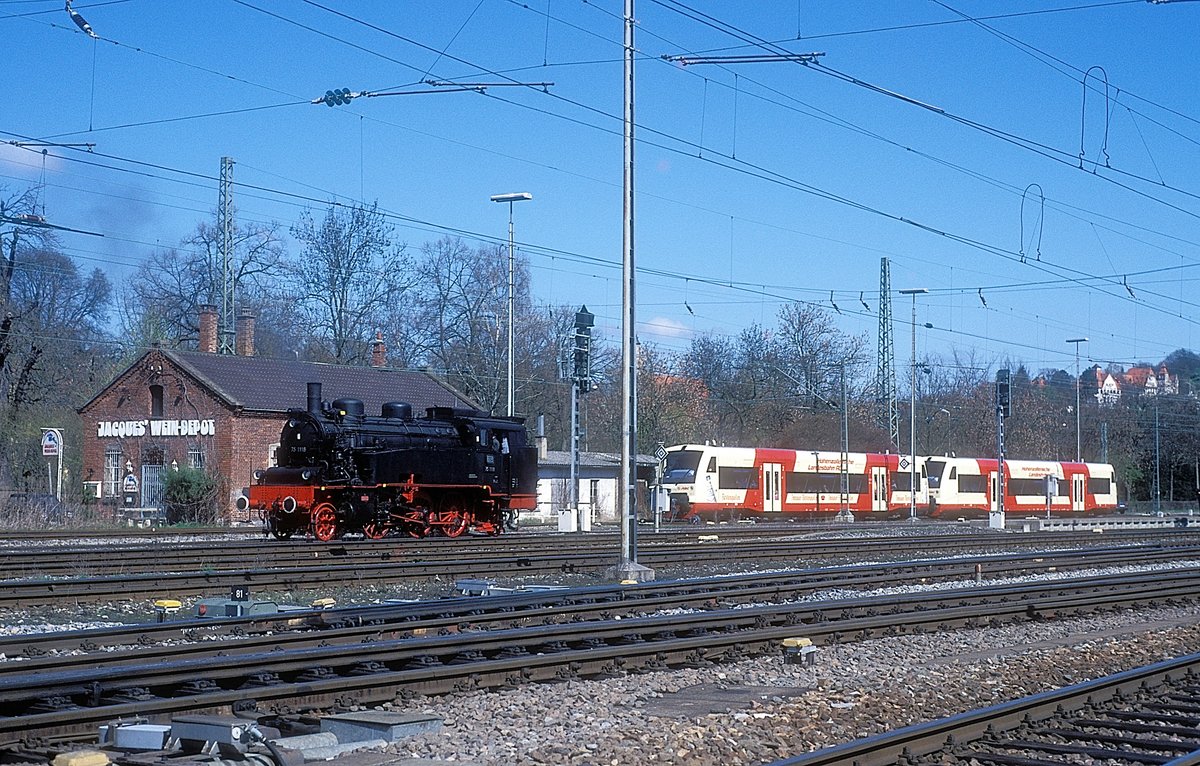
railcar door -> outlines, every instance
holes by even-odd
[[[871,510],[878,512],[886,512],[888,508],[889,483],[887,466],[877,467],[871,468],[871,493],[872,501]]]
[[[1072,511],[1082,511],[1086,510],[1086,500],[1085,495],[1086,483],[1086,479],[1085,475],[1080,473],[1072,476]]]
[[[781,494],[782,484],[781,479],[782,465],[777,463],[763,463],[762,468],[762,485],[763,511],[779,513],[782,509],[782,499]]]

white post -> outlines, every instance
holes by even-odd
[[[909,457],[910,465],[910,516],[909,520],[915,522],[917,518],[916,509],[917,501],[915,441],[915,394],[916,372],[916,338],[915,334],[916,322],[916,295],[929,293],[927,288],[913,288],[898,291],[901,295],[912,295],[911,346],[910,408],[910,453]]]

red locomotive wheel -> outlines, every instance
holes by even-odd
[[[315,538],[323,542],[335,539],[339,534],[336,511],[333,505],[329,503],[321,503],[314,508],[311,515],[311,522],[312,532]]]
[[[456,538],[466,532],[470,525],[467,513],[460,497],[452,496],[444,501],[439,517],[439,526],[441,530],[447,537]]]
[[[385,522],[373,520],[367,522],[363,527],[363,532],[364,536],[370,539],[383,539],[388,534],[389,528]]]

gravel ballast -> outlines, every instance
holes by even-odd
[[[895,637],[822,648],[814,666],[786,665],[778,656],[707,668],[653,673],[601,681],[577,681],[498,692],[482,692],[397,704],[397,709],[440,716],[446,721],[441,733],[421,735],[387,747],[399,757],[421,757],[481,764],[617,764],[660,763],[702,766],[762,764],[885,731],[1072,684],[1192,652],[1200,645],[1200,606],[1141,610],[931,635]],[[712,696],[736,698],[740,704],[730,709],[680,715],[681,703]]]

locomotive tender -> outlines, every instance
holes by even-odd
[[[493,416],[481,411],[431,406],[423,417],[413,418],[411,405],[401,402],[384,403],[380,416],[366,416],[361,399],[340,398],[327,405],[321,401],[321,383],[307,383],[307,409],[291,409],[281,433],[276,466],[255,472],[255,482],[238,504],[258,511],[268,531],[281,540],[307,531],[323,542],[348,533],[361,533],[375,539],[395,532],[419,538],[434,534],[456,537],[470,530],[492,535],[516,526],[517,512],[536,507],[537,449],[528,445],[522,418]]]
[[[841,452],[725,447],[706,445],[677,445],[666,449],[661,482],[669,497],[671,518],[689,520],[734,520],[742,516],[758,518],[830,518],[841,510]],[[995,504],[997,460],[991,459],[927,456],[917,455],[914,469],[907,454],[847,453],[848,509],[864,518],[896,518],[909,516],[914,500],[919,515],[938,518],[985,517]],[[1007,459],[1004,464],[1004,513],[1019,516],[1049,512],[1056,516],[1093,514],[1117,509],[1117,488],[1113,466],[1105,464]],[[915,473],[915,499],[909,484]]]

